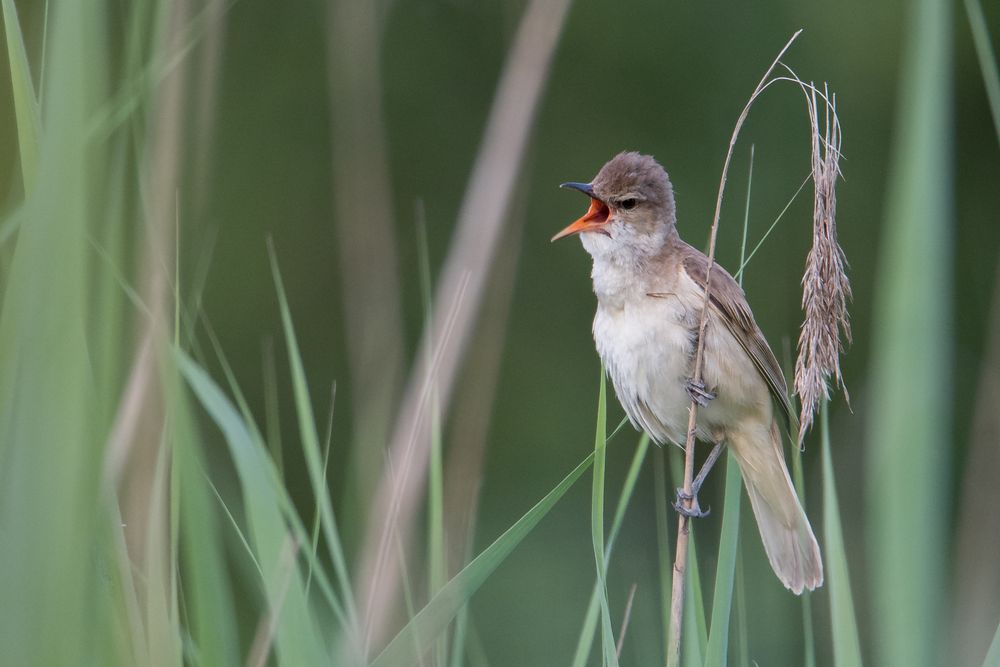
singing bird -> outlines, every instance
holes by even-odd
[[[606,163],[591,183],[565,183],[562,187],[576,189],[591,197],[587,213],[554,236],[552,241],[579,233],[584,248],[593,257],[592,281],[598,304],[592,328],[597,350],[630,421],[659,444],[672,443],[683,446],[686,440],[690,400],[698,401],[696,437],[719,448],[727,446],[738,461],[763,543],[772,568],[783,584],[797,595],[823,584],[822,560],[814,533],[796,494],[785,463],[774,405],[782,411],[791,432],[798,432],[783,374],[752,314],[741,286],[718,264],[710,271],[709,309],[704,343],[702,383],[694,383],[695,355],[709,262],[703,253],[681,240],[677,232],[674,192],[666,171],[651,156],[625,151]]]

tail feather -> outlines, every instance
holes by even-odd
[[[797,595],[823,584],[823,567],[819,547],[808,519],[799,502],[786,467],[776,423],[772,423],[770,429],[745,429],[727,434],[729,445],[738,461],[764,546],[773,570],[785,586]]]

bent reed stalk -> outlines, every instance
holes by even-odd
[[[822,365],[817,375],[825,379],[831,371],[842,385],[837,360],[842,347],[836,336],[839,324],[849,340],[849,326],[846,322],[846,303],[850,298],[850,290],[843,268],[846,263],[836,239],[833,217],[835,212],[834,184],[839,173],[838,161],[840,156],[840,128],[834,105],[827,93],[818,91],[814,85],[804,83],[781,59],[801,33],[801,29],[793,34],[766,71],[740,114],[730,139],[721,177],[710,235],[705,293],[699,325],[693,378],[696,383],[701,381],[708,308],[711,297],[711,273],[715,264],[716,243],[726,182],[737,139],[753,104],[766,89],[779,81],[790,81],[800,86],[805,94],[809,116],[814,190],[814,245],[807,263],[807,276],[803,279],[806,292],[803,301],[804,305],[815,305],[816,283],[809,272],[817,273],[817,243],[826,250],[819,259],[827,259],[832,254],[840,260],[833,269],[837,280],[831,285],[838,293],[831,298],[819,300],[842,305],[841,309],[832,309],[833,315],[825,320],[833,322],[834,343],[822,346],[824,350],[832,349],[834,362]],[[682,624],[684,601],[684,579],[687,566],[689,518],[683,511],[678,516],[678,535],[673,569],[667,666],[680,665]],[[694,475],[695,437],[697,418],[697,403],[692,399],[690,406],[685,451],[683,494],[680,501],[686,510],[693,508],[692,486]],[[813,339],[808,333],[816,329],[814,308],[807,308],[807,316],[800,342],[800,361],[803,347],[808,349]],[[824,101],[827,117],[825,134],[820,133],[817,97]],[[791,76],[771,76],[778,65],[784,66]]]

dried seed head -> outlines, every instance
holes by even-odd
[[[846,261],[844,253],[837,240],[835,186],[840,173],[839,165],[841,136],[834,98],[824,94],[819,94],[825,109],[823,126],[821,131],[816,87],[809,84],[807,93],[812,131],[812,176],[814,183],[813,243],[807,258],[802,282],[803,292],[802,305],[805,315],[799,338],[794,383],[801,402],[799,443],[813,422],[814,414],[821,401],[830,399],[830,379],[848,395],[838,360],[846,342],[851,342],[851,331],[847,305],[852,296],[850,284],[846,274]]]

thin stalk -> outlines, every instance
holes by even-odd
[[[731,136],[721,178],[710,236],[704,300],[702,307],[696,351],[693,379],[695,383],[701,382],[704,351],[704,341],[708,318],[708,307],[711,289],[711,276],[714,265],[715,250],[725,184],[738,135],[754,101],[766,85],[770,76],[782,57],[802,31],[798,30],[781,50],[761,79],[743,110]],[[684,575],[687,567],[688,517],[680,512],[678,522],[678,534],[674,567],[671,601],[670,649],[667,658],[668,666],[679,665],[684,589]],[[690,403],[687,436],[685,445],[684,490],[686,498],[682,501],[686,509],[690,510],[692,506],[691,492],[694,473],[695,436],[697,421],[697,404],[693,399]]]
[[[633,582],[628,595],[621,625],[621,630],[616,647],[616,658],[620,660],[624,642],[631,616],[632,606],[634,601],[634,597],[637,589],[637,584]]]
[[[731,452],[727,458],[723,515],[712,607],[711,627],[706,650],[705,664],[711,666],[728,664],[728,658],[731,612],[733,599],[736,562],[739,557],[739,532],[742,492],[742,476],[737,463]],[[749,225],[749,212],[752,188],[753,167],[755,150],[751,144],[747,189],[740,254],[740,265],[744,265]],[[738,284],[742,287],[744,273],[739,273]]]
[[[741,279],[746,266],[752,259],[768,238],[782,218],[792,205],[798,196],[812,177],[811,171],[804,179],[796,191],[791,197],[775,219],[754,247],[746,257],[741,260],[739,268],[733,275],[737,280]]]
[[[749,225],[749,211],[751,198],[753,169],[755,154],[755,145],[752,144],[750,150],[750,157],[748,171],[748,183],[747,192],[744,210],[744,222],[743,226],[740,250],[739,274],[735,277],[742,288],[743,272],[747,260],[746,253]]]

